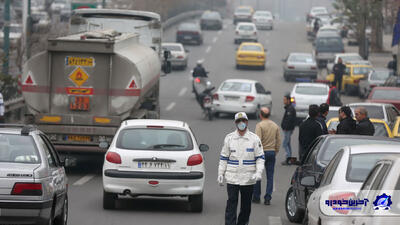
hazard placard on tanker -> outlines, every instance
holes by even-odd
[[[90,67],[94,67],[95,65],[95,59],[92,57],[74,57],[68,56],[65,58],[65,62],[66,66],[77,66]]]

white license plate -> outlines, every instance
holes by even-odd
[[[225,99],[225,100],[230,101],[236,101],[240,98],[238,97],[230,97],[226,96]]]
[[[187,40],[191,40],[192,39],[191,36],[184,36],[184,39]]]
[[[138,162],[138,168],[146,168],[163,169],[170,169],[171,167],[171,163],[167,162],[157,162],[141,161],[143,162]]]

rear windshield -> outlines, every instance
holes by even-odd
[[[319,152],[318,159],[322,163],[326,166],[333,157],[342,147],[347,146],[360,145],[379,144],[400,145],[400,142],[383,140],[358,139],[356,138],[333,138],[329,140],[329,141],[325,146],[323,150]]]
[[[249,31],[253,31],[254,30],[254,26],[250,25],[240,25],[238,29],[240,30]]]
[[[322,49],[326,48],[330,48],[343,49],[343,44],[341,38],[337,37],[321,37],[317,39],[316,47],[318,48],[322,48]]]
[[[237,8],[235,12],[238,13],[249,13],[250,14],[251,13],[251,9],[249,8],[238,8],[238,10]]]
[[[173,45],[164,45],[161,47],[165,50],[174,51],[182,51],[182,50],[181,46]]]
[[[24,136],[12,134],[0,134],[0,162],[15,163],[37,164],[41,162],[39,153],[35,147],[34,139],[30,136]]]
[[[382,137],[388,137],[388,133],[386,127],[383,123],[373,123],[375,130],[375,132],[373,136]],[[332,129],[336,130],[339,123],[339,121],[332,121],[329,125],[328,130],[332,130]]]
[[[340,58],[341,58],[343,62],[356,61],[362,60],[361,56],[353,55],[349,55],[351,56],[340,56]]]
[[[328,89],[324,87],[312,86],[297,86],[295,90],[295,91],[297,94],[310,95],[327,95],[328,93]]]
[[[373,106],[364,105],[360,106],[363,107],[367,110],[368,114],[368,117],[371,118],[380,119],[384,119],[384,114],[383,107],[381,106]],[[353,111],[359,106],[350,106]]]
[[[117,147],[122,149],[135,150],[165,150],[178,151],[189,150],[193,149],[193,145],[189,134],[187,131],[170,129],[156,128],[139,128],[135,129],[125,129],[121,131],[117,140]]]
[[[350,182],[364,182],[372,168],[375,166],[376,162],[382,159],[391,155],[398,155],[396,154],[387,154],[371,153],[369,154],[355,154],[350,156],[349,164],[348,165],[346,175],[346,180]]]
[[[372,99],[387,100],[396,100],[396,101],[400,100],[400,89],[398,90],[388,90],[378,89],[373,92]]]
[[[389,71],[373,71],[371,75],[370,79],[373,80],[385,81],[391,74],[391,72]]]
[[[257,12],[253,15],[256,17],[272,17],[271,13],[269,12]]]
[[[239,49],[242,51],[262,51],[262,48],[260,46],[254,45],[244,45]]]
[[[197,30],[198,28],[199,27],[195,24],[189,23],[183,23],[185,24],[181,24],[179,27],[179,30]]]
[[[312,63],[313,61],[313,57],[312,59],[311,55],[291,55],[288,60],[290,62],[307,63]]]
[[[221,19],[220,14],[215,12],[211,13],[205,13],[202,15],[202,19]]]
[[[251,92],[251,84],[249,83],[231,82],[225,82],[222,86],[220,90],[223,91],[228,91],[245,92]]]

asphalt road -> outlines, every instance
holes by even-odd
[[[206,69],[210,72],[209,76],[212,84],[218,87],[223,80],[230,78],[244,78],[258,80],[273,94],[273,111],[272,120],[279,124],[283,114],[282,96],[291,90],[294,84],[285,82],[283,78],[281,59],[291,52],[312,52],[312,46],[306,38],[304,17],[310,6],[315,4],[328,6],[333,1],[325,0],[300,0],[277,0],[271,1],[243,0],[243,4],[258,5],[260,9],[268,9],[277,15],[281,10],[285,12],[282,17],[286,21],[277,21],[273,31],[259,31],[259,41],[267,48],[267,67],[265,71],[235,69],[235,51],[236,47],[233,43],[234,27],[231,20],[225,18],[223,31],[204,31],[205,40],[203,46],[188,46],[190,53],[189,68],[184,71],[176,71],[166,76],[161,78],[161,118],[166,119],[182,120],[190,124],[199,142],[210,145],[210,150],[204,154],[206,167],[206,179],[204,197],[204,209],[202,213],[191,213],[187,211],[186,199],[178,198],[144,198],[119,200],[117,210],[105,211],[102,207],[102,179],[101,174],[102,156],[86,156],[86,162],[78,164],[75,168],[68,169],[69,179],[69,225],[155,225],[159,224],[168,225],[217,225],[224,224],[224,212],[227,198],[226,191],[226,186],[220,187],[217,183],[217,167],[223,140],[226,134],[234,130],[233,116],[229,115],[212,121],[205,120],[199,107],[191,91],[190,68],[194,66],[197,60],[204,59]],[[286,157],[282,148],[277,157],[274,191],[270,206],[253,204],[250,225],[270,225],[291,224],[286,217],[284,205],[286,193],[291,176],[295,170],[295,166],[281,166],[280,162]],[[164,41],[175,41],[175,26],[164,33]],[[297,156],[297,146],[298,128],[292,136],[292,145],[294,149],[294,155]],[[250,129],[254,130],[257,121],[251,120],[249,124]],[[358,100],[355,98],[344,98],[345,103]],[[263,195],[265,187],[265,176],[263,182]]]

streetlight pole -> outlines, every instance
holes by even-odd
[[[3,38],[4,36],[3,45],[3,49],[4,55],[2,72],[4,75],[8,75],[9,69],[9,53],[10,41],[9,37],[10,31],[10,0],[5,0],[4,17],[4,28],[3,32],[4,32]]]

